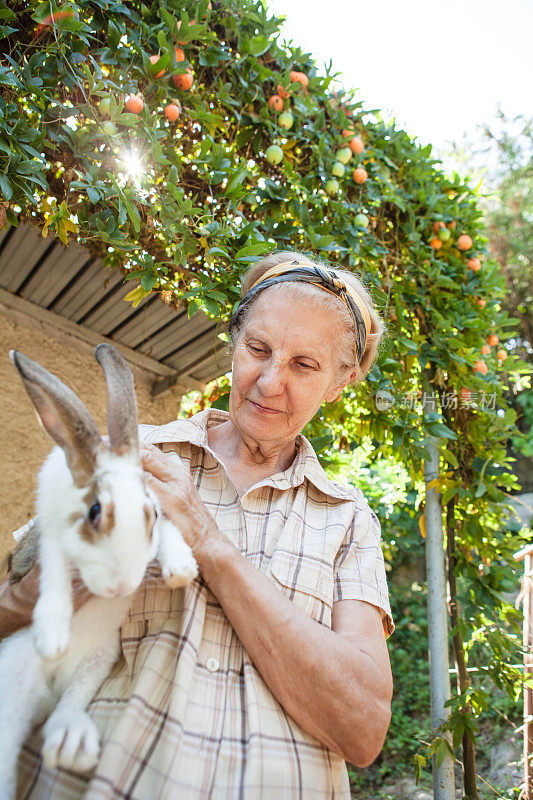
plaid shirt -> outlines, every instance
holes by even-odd
[[[212,592],[200,577],[184,589],[169,590],[162,582],[158,565],[154,561],[134,598],[129,616],[122,629],[122,656],[88,708],[102,734],[102,753],[93,775],[84,778],[63,770],[50,771],[40,762],[40,730],[36,731],[21,752],[18,800],[71,800],[75,798],[145,800],[344,800],[351,798],[345,761],[299,727],[272,695],[245,651]],[[140,426],[146,441],[160,445],[164,452],[175,450],[189,466],[200,496],[219,526],[256,568],[270,576],[280,591],[322,625],[331,626],[332,603],[343,598],[367,601],[380,608],[386,637],[393,632],[378,521],[358,489],[329,481],[307,439],[298,436],[296,458],[287,470],[259,481],[240,498],[224,469],[208,446],[207,428],[227,419],[227,413],[213,409],[159,427]]]

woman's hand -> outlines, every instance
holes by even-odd
[[[192,480],[189,472],[182,463],[177,454],[170,458],[154,445],[144,444],[141,448],[142,463],[146,473],[148,485],[155,493],[165,514],[181,533],[195,556],[207,546],[211,546],[221,535],[215,521],[205,507]]]

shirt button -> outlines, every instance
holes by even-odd
[[[217,672],[220,666],[220,665],[219,661],[215,658],[210,657],[206,660],[205,665],[208,671],[213,672]]]

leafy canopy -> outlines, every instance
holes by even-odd
[[[458,570],[464,577],[468,617],[464,624],[465,641],[483,636],[494,654],[490,674],[515,692],[520,677],[501,666],[515,645],[519,616],[501,596],[502,576],[516,542],[505,535],[502,504],[515,484],[506,445],[517,415],[504,400],[520,376],[527,383],[527,367],[512,350],[516,321],[503,310],[504,283],[498,265],[489,255],[476,193],[459,175],[445,176],[431,153],[375,111],[365,110],[353,91],[337,90],[330,64],[322,75],[308,52],[278,43],[280,22],[257,0],[202,0],[169,0],[149,4],[111,0],[79,0],[65,3],[0,0],[0,187],[9,224],[27,220],[67,242],[76,239],[133,283],[129,299],[135,306],[154,291],[171,304],[187,303],[190,316],[200,309],[226,320],[239,294],[239,277],[252,261],[275,248],[308,250],[329,261],[360,273],[391,329],[379,360],[359,390],[346,392],[343,402],[323,410],[309,428],[325,463],[342,473],[350,470],[350,454],[364,443],[374,458],[400,462],[418,496],[413,513],[423,517],[422,466],[429,435],[440,441],[441,473],[435,484],[444,504],[455,501]],[[423,416],[420,399],[423,391],[431,396],[434,410]],[[393,398],[392,408],[375,403],[379,391]],[[481,352],[490,333],[498,335],[499,344]],[[128,104],[128,97],[139,94],[143,103]],[[164,113],[170,103],[174,108],[171,122]],[[471,269],[470,259],[479,259],[481,269]]]

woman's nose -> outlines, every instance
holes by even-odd
[[[283,390],[284,386],[283,366],[272,362],[268,365],[265,365],[257,381],[258,386],[262,394],[265,396],[280,394]]]

